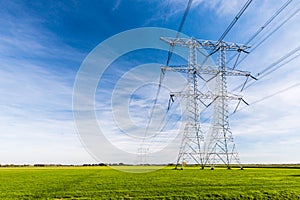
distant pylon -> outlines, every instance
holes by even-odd
[[[147,164],[147,159],[149,155],[149,148],[145,148],[141,147],[136,150],[138,150],[137,154],[138,156],[137,165],[147,165],[148,163]]]
[[[185,125],[176,165],[176,169],[180,165],[183,167],[189,160],[193,160],[203,168],[209,163],[213,170],[216,163],[222,162],[229,169],[233,159],[242,168],[229,125],[228,101],[233,100],[244,101],[241,96],[228,93],[226,76],[251,76],[249,72],[237,70],[229,70],[226,66],[226,51],[233,51],[244,52],[249,46],[233,43],[229,43],[221,41],[199,40],[192,38],[160,38],[172,46],[181,46],[189,48],[189,56],[187,65],[168,66],[162,67],[162,72],[169,71],[174,71],[183,73],[187,73],[187,88],[182,92],[171,92],[170,97],[182,97],[186,99],[186,107],[184,119]],[[209,66],[197,63],[197,52],[198,48],[208,50],[214,53],[218,51],[219,57],[218,66]],[[207,107],[213,104],[213,118],[210,131],[206,133],[201,132],[200,110],[199,103]],[[198,78],[204,75],[210,75],[216,79],[216,86],[214,91],[200,91],[198,87]],[[212,101],[207,105],[201,100],[208,100]],[[207,54],[206,59],[210,56]]]

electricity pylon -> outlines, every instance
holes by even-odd
[[[197,40],[193,38],[167,38],[163,37],[160,39],[172,45],[170,47],[180,46],[189,48],[188,65],[167,66],[162,67],[162,72],[169,71],[175,71],[187,74],[187,88],[182,92],[171,92],[170,97],[173,101],[174,96],[186,99],[185,122],[185,126],[181,143],[177,159],[176,168],[180,165],[184,166],[191,158],[193,160],[203,168],[209,163],[213,170],[216,163],[221,162],[229,169],[233,159],[242,167],[236,149],[232,134],[230,130],[228,116],[229,118],[228,103],[229,100],[239,100],[238,106],[241,101],[246,103],[240,95],[230,94],[227,90],[227,76],[243,76],[255,78],[249,72],[231,69],[226,68],[226,51],[231,51],[246,52],[249,46],[221,41],[201,40]],[[201,130],[200,111],[199,102],[207,107],[213,105],[213,117],[210,131],[204,134]],[[218,52],[219,54],[218,66],[210,66],[204,64],[210,55],[207,55],[202,64],[197,64],[197,50],[202,49],[211,51],[211,54]],[[199,78],[203,80],[202,75],[211,75],[216,81],[216,85],[214,91],[200,91],[198,87]],[[211,100],[210,104],[205,104],[202,100]]]
[[[171,93],[170,96],[173,101],[173,97],[181,97],[186,98],[186,102],[185,115],[184,117],[185,121],[184,131],[178,155],[176,169],[180,162],[182,166],[186,163],[191,159],[202,166],[203,166],[204,162],[204,156],[202,151],[202,146],[204,142],[204,138],[203,134],[200,129],[200,112],[198,102],[199,102],[198,97],[202,95],[198,88],[197,58],[196,49],[197,47],[196,40],[191,40],[185,46],[189,48],[188,66],[170,67],[163,67],[162,70],[164,72],[167,70],[178,71],[187,73],[187,86],[184,92]],[[168,40],[164,40],[171,43],[174,41],[166,39]],[[183,44],[182,42],[178,44]]]

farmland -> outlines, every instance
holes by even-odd
[[[243,170],[234,169],[230,170],[222,169],[211,170],[207,169],[203,170],[196,168],[189,167],[184,170],[174,170],[170,167],[148,173],[127,173],[107,167],[100,167],[95,167],[4,167],[0,168],[0,199],[110,199],[198,199],[300,199],[300,169],[294,168],[247,168]]]

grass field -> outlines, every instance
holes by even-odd
[[[250,199],[300,199],[300,169],[273,169],[275,168],[259,169],[255,168],[242,170],[235,169],[229,170],[224,169],[208,170],[210,169],[201,170],[194,168],[187,168],[184,170],[173,170],[170,167],[149,173],[126,173],[106,167],[18,167],[14,168],[0,168],[0,199],[144,199]]]

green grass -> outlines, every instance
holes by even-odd
[[[166,168],[149,173],[127,173],[105,167],[31,167],[21,168],[0,168],[0,199],[144,199],[250,199],[300,199],[300,169],[276,169],[272,168],[262,169],[256,168],[241,170],[236,169],[228,170],[224,169],[208,170],[210,169],[201,170],[189,167],[184,170],[173,170],[170,168]]]

